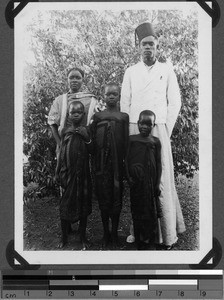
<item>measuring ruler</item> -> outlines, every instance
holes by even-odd
[[[99,299],[104,298],[111,299],[115,298],[130,299],[136,298],[147,299],[223,299],[223,270],[91,270],[52,270],[22,271],[6,270],[1,272],[1,299],[94,299]]]

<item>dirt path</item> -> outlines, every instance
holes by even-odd
[[[43,198],[35,201],[29,208],[25,206],[24,209],[24,250],[58,250],[57,246],[60,240],[61,233],[58,204],[60,199],[50,198]],[[199,246],[198,244],[199,228],[199,200],[198,175],[195,175],[194,179],[187,179],[184,177],[179,177],[177,183],[177,189],[186,225],[186,232],[179,235],[179,239],[173,250],[197,250]],[[101,244],[101,240],[103,233],[101,219],[97,201],[93,199],[93,210],[88,220],[87,231],[87,236],[91,243],[91,247],[87,250],[102,250]],[[126,243],[126,238],[129,234],[129,225],[131,218],[128,190],[127,187],[124,192],[123,205],[118,232],[121,244],[118,250],[134,250],[134,244]],[[69,236],[69,243],[63,250],[81,250],[81,245],[77,238],[77,234],[74,233]],[[112,250],[109,246],[107,250]],[[77,229],[76,225],[73,229]]]

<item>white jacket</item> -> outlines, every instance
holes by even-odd
[[[129,114],[130,119],[130,123],[137,123],[138,118],[141,111],[146,109],[151,110],[156,114],[156,124],[166,124],[168,131],[170,137],[181,106],[181,101],[179,89],[176,76],[171,65],[167,63],[161,63],[156,60],[155,64],[149,69],[142,61],[128,68],[125,73],[122,85],[121,96],[121,111]]]

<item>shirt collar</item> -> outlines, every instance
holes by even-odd
[[[80,91],[75,93],[71,93],[73,92],[70,90],[66,93],[69,94],[73,94],[79,95],[83,92]]]
[[[142,61],[143,65],[148,69],[146,70],[151,70],[157,63],[157,59],[156,59],[153,65],[149,66],[147,64],[146,65],[142,59]]]

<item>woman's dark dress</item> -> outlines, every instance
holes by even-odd
[[[130,192],[131,208],[134,225],[136,221],[140,224],[140,230],[143,240],[149,239],[152,240],[155,238],[155,234],[157,227],[157,200],[155,196],[154,189],[156,184],[157,178],[157,154],[161,147],[159,139],[155,137],[147,138],[143,138],[139,135],[132,135],[129,139],[129,146],[127,158],[127,164],[129,176],[132,178],[133,182],[130,188]]]
[[[123,176],[124,159],[127,151],[129,118],[126,113],[116,112],[113,113],[104,111],[95,114],[93,118],[93,122],[91,126],[94,143],[94,161],[93,165],[95,177],[95,182],[96,194],[99,204],[99,208],[112,214],[120,212],[122,207]]]
[[[63,134],[60,154],[59,161],[59,172],[60,184],[63,189],[63,192],[60,204],[60,218],[66,220],[70,222],[75,222],[79,220],[84,217],[88,216],[91,212],[91,200],[92,192],[90,172],[89,163],[89,157],[88,146],[79,134],[75,133],[75,128],[70,127],[65,130]]]

